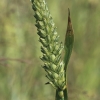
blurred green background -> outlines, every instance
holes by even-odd
[[[38,41],[38,37],[36,28],[34,24],[35,24],[35,19],[33,16],[34,13],[31,7],[31,3],[30,0],[1,0],[0,5],[0,100],[54,100],[55,95],[55,91],[52,87],[48,85],[47,86],[43,85],[48,81],[45,77],[45,72],[42,68],[41,65],[43,64],[39,57],[41,57],[40,46],[41,45]],[[66,34],[67,20],[67,12],[68,7],[70,8],[72,21],[74,30],[75,38],[74,46],[73,50],[69,64],[68,71],[68,90],[69,100],[100,100],[100,45],[100,4],[99,0],[46,0],[47,3],[50,11],[58,30],[58,34],[60,35],[60,41],[64,42],[65,32]]]

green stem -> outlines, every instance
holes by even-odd
[[[66,87],[63,91],[57,89],[56,92],[56,96],[55,100],[68,100],[68,96],[67,89]]]

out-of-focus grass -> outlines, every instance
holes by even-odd
[[[41,55],[40,48],[40,44],[38,41],[38,36],[36,33],[35,20],[33,16],[33,12],[31,8],[31,2],[27,0],[28,1],[14,0],[1,0],[0,5],[0,100],[48,100],[53,100],[54,98],[54,88],[53,90],[51,86],[45,86],[44,83],[48,81],[45,77],[45,73],[43,69],[42,71],[41,65],[42,63],[39,58]],[[68,84],[69,96],[69,100],[99,100],[100,96],[100,77],[99,79],[100,73],[100,48],[99,44],[100,40],[100,10],[100,5],[99,0],[72,0],[74,1],[68,0],[46,0],[51,13],[55,23],[58,29],[58,32],[61,38],[59,40],[64,41],[67,23],[67,11],[68,7],[70,8],[71,12],[71,16],[74,30],[75,38],[74,46],[68,69]]]

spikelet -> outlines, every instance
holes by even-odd
[[[41,59],[44,63],[43,67],[47,73],[46,77],[49,79],[49,82],[45,83],[47,84],[51,84],[54,88],[62,90],[64,90],[65,86],[66,86],[65,77],[64,64],[62,60],[61,62],[61,53],[64,47],[63,46],[61,42],[60,44],[58,40],[59,38],[59,37],[56,30],[56,27],[51,16],[46,3],[45,0],[31,0],[32,4],[32,7],[35,12],[35,13],[34,17],[36,18],[36,22],[37,32],[38,30],[37,34],[39,35],[39,41],[40,41],[42,45],[41,47],[41,51],[43,54],[42,58]]]

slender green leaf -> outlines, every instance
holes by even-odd
[[[66,34],[65,39],[64,47],[65,51],[65,55],[64,59],[65,67],[64,68],[66,72],[67,67],[71,54],[73,46],[74,38],[73,30],[70,16],[70,10],[68,8],[68,22]]]

